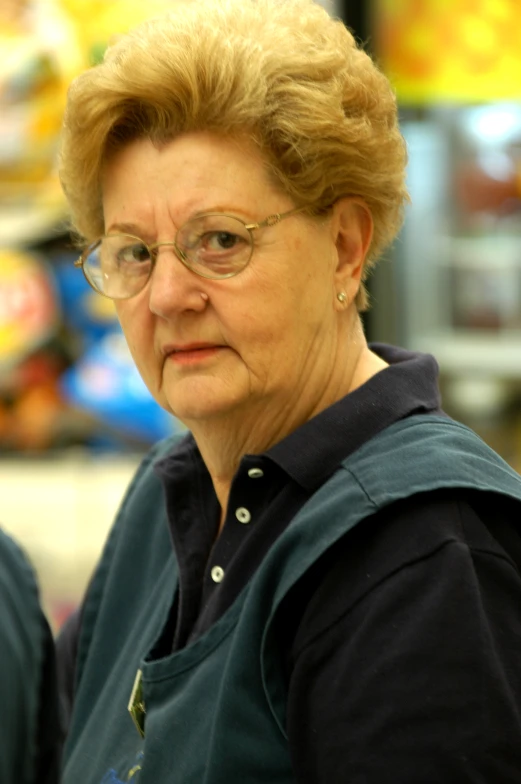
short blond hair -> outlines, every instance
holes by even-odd
[[[69,203],[73,228],[86,242],[96,239],[104,230],[100,183],[104,159],[133,139],[145,137],[160,145],[185,132],[205,130],[232,136],[248,135],[258,145],[277,184],[299,205],[309,204],[317,213],[329,208],[340,196],[355,195],[366,201],[374,220],[374,234],[366,262],[365,273],[395,237],[401,225],[406,192],[405,181],[406,148],[398,127],[396,100],[388,80],[355,41],[348,29],[312,0],[188,0],[174,4],[171,12],[143,23],[108,48],[103,62],[80,75],[70,86],[63,130],[60,164],[61,181]],[[367,293],[362,285],[356,302],[361,311],[367,306]]]

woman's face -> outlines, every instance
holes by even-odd
[[[132,355],[145,382],[158,403],[190,426],[199,420],[232,415],[242,417],[281,417],[306,419],[333,370],[337,348],[338,284],[335,279],[337,260],[330,219],[319,222],[299,214],[285,218],[280,224],[254,231],[254,251],[249,265],[235,277],[210,281],[185,268],[170,245],[160,248],[152,277],[143,290],[133,298],[116,302],[118,315]],[[206,133],[185,134],[159,149],[147,140],[137,140],[117,153],[105,167],[103,185],[104,231],[133,233],[151,244],[173,240],[179,227],[197,214],[219,212],[256,223],[271,214],[291,210],[295,205],[269,182],[264,161],[252,147]]]

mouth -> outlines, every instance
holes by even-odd
[[[189,365],[196,364],[212,358],[226,347],[220,345],[204,343],[192,343],[192,344],[164,346],[163,352],[165,359],[177,365]]]

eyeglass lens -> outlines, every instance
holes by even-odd
[[[252,253],[252,239],[250,233],[239,219],[223,215],[206,215],[189,221],[179,229],[175,242],[163,244],[174,246],[181,261],[195,273],[207,278],[216,279],[231,277],[237,274],[248,264]],[[84,257],[84,271],[91,284],[101,293],[113,299],[129,298],[143,289],[151,275],[154,263],[155,248],[160,247],[163,243],[150,247],[136,236],[122,234],[112,234],[102,238]]]

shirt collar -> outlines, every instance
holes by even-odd
[[[438,375],[438,365],[432,356],[408,351],[383,344],[371,344],[370,349],[390,365],[372,377],[362,385],[303,425],[269,450],[266,454],[302,486],[310,490],[317,488],[336,470],[340,462],[353,453],[366,442],[396,421],[417,413],[440,412],[440,399],[437,381]]]
[[[438,385],[438,365],[431,355],[411,352],[400,348],[376,343],[370,345],[370,349],[390,365],[372,377],[362,385],[320,413],[260,456],[244,456],[247,461],[269,459],[305,489],[312,491],[321,485],[338,467],[341,462],[370,439],[398,420],[417,413],[441,413]],[[196,467],[199,474],[206,472],[193,436],[189,433],[170,454],[156,463],[156,471],[165,480],[182,475],[188,476]]]

